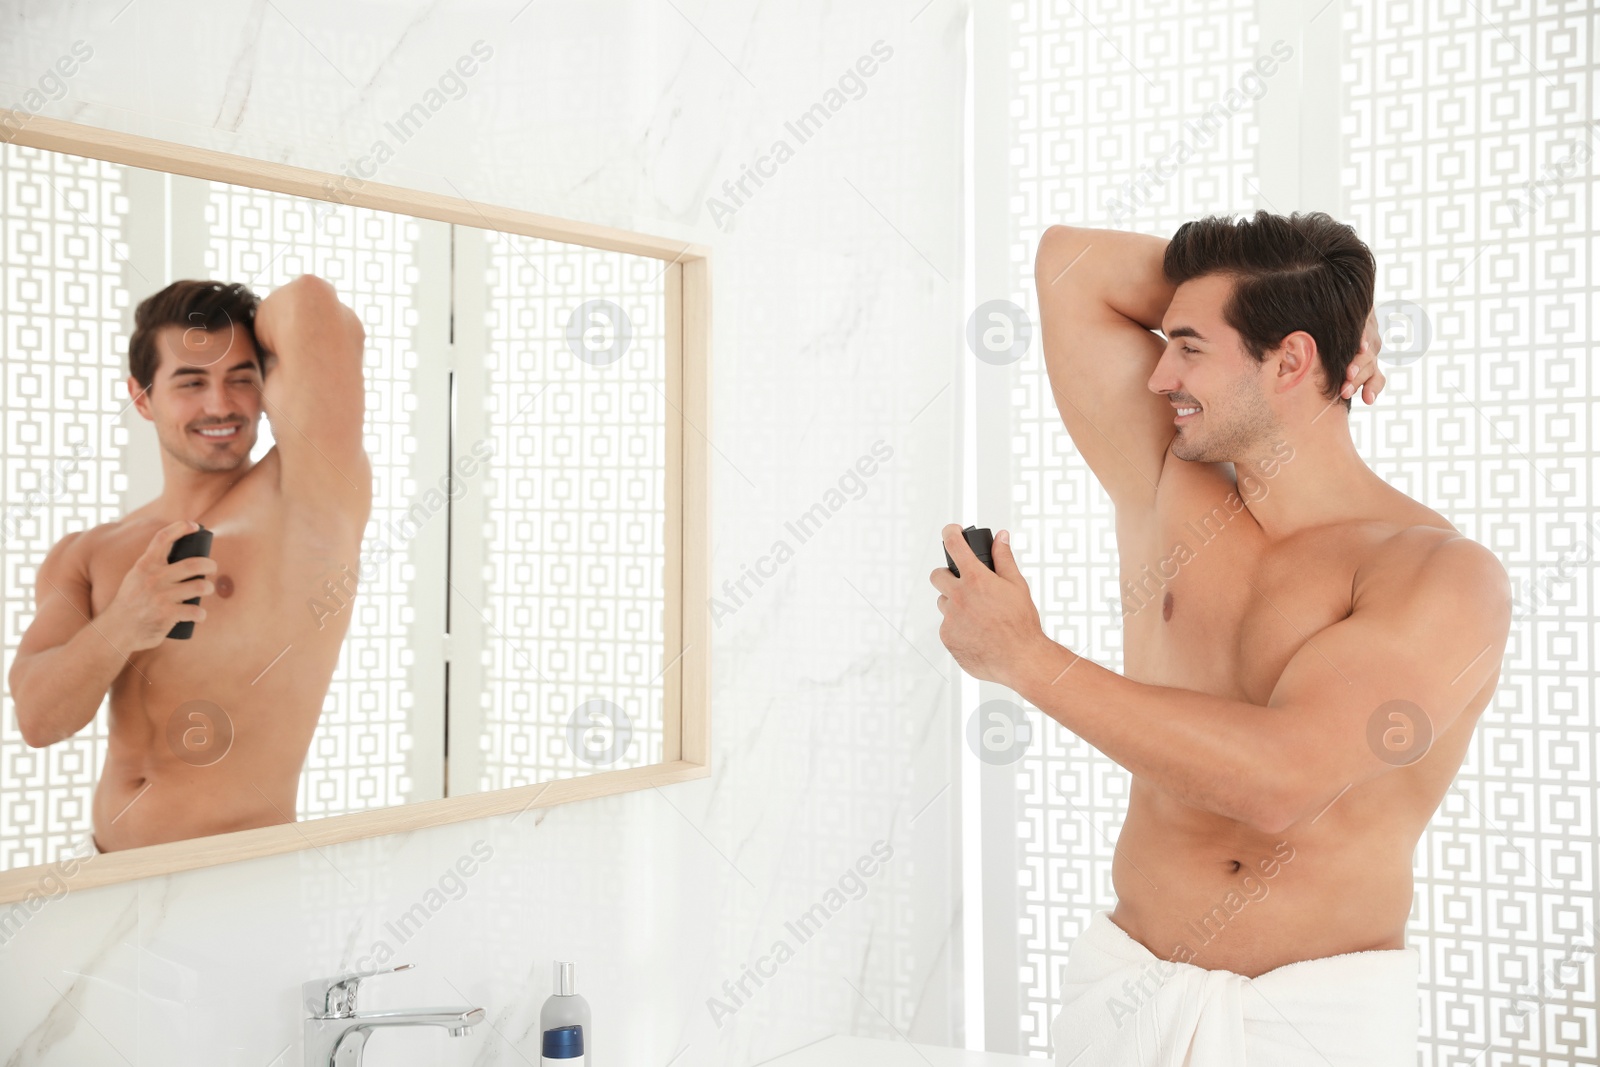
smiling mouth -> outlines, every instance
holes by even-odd
[[[1182,423],[1198,414],[1201,409],[1197,406],[1179,406],[1175,408],[1174,423]]]
[[[201,428],[193,431],[209,440],[227,441],[237,437],[241,428],[238,424],[226,426]]]

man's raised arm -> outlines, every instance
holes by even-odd
[[[355,499],[371,502],[371,466],[363,446],[365,387],[363,365],[365,330],[356,312],[342,303],[332,285],[313,275],[302,275],[263,298],[257,310],[254,329],[264,365],[263,400],[281,458],[283,491],[312,502]]]
[[[1151,507],[1168,446],[1174,434],[1173,411],[1166,398],[1149,390],[1148,381],[1164,345],[1155,333],[1175,291],[1161,268],[1167,240],[1137,233],[1052,226],[1042,235],[1034,262],[1043,352],[1055,402],[1072,439],[1116,506]]]

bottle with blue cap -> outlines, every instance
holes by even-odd
[[[541,1057],[541,1067],[585,1067],[583,1028],[579,1024],[545,1030],[543,1034]]]
[[[546,1063],[555,1063],[565,1067],[582,1067],[585,1057],[592,1058],[593,1053],[590,1009],[585,999],[577,993],[574,962],[558,962],[554,964],[554,994],[545,1001],[540,1013],[540,1030],[544,1036],[544,1048],[550,1049],[551,1034],[571,1030],[579,1032],[576,1053],[571,1050],[570,1037],[557,1038],[560,1056],[554,1057],[547,1051],[543,1053]]]

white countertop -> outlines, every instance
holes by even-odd
[[[909,1044],[905,1042],[846,1037],[835,1035],[765,1062],[762,1067],[1022,1067],[1040,1067],[1050,1061],[1009,1054],[967,1051],[941,1047]]]

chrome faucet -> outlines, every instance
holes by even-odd
[[[392,967],[305,982],[302,986],[304,1003],[311,1016],[305,1021],[305,1067],[360,1067],[366,1042],[375,1028],[429,1025],[445,1027],[451,1036],[464,1036],[475,1025],[486,1020],[483,1009],[475,1007],[453,1007],[374,1011],[356,1011],[356,992],[361,979],[410,969],[415,965],[403,964]]]

